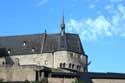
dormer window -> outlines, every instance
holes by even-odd
[[[35,50],[35,48],[32,48],[32,52],[36,51]]]
[[[8,54],[12,53],[11,52],[11,49],[8,49]]]
[[[24,41],[23,44],[23,46],[26,46],[26,41]]]

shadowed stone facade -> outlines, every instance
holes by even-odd
[[[86,57],[80,54],[74,53],[75,52],[62,51],[59,51],[51,53],[35,54],[25,55],[21,55],[7,56],[5,59],[4,58],[1,58],[1,64],[5,61],[7,60],[4,60],[7,59],[8,61],[7,63],[12,63],[22,65],[37,65],[44,66],[52,68],[68,68],[73,70],[82,71],[80,72],[84,72],[88,71],[84,68],[86,68],[86,65],[84,64],[88,64],[86,62]],[[9,57],[11,60],[9,61]]]

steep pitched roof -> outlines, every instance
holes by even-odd
[[[60,33],[56,34],[36,34],[28,35],[12,36],[0,37],[0,48],[5,50],[6,49],[6,53],[9,48],[10,52],[11,50],[10,55],[15,55],[30,54],[34,54],[39,53],[37,54],[41,53],[41,49],[43,45],[43,48],[42,53],[48,53],[58,51],[68,51],[75,52],[80,54],[84,54],[84,53],[80,39],[78,35],[76,34],[67,33],[63,36],[60,35]],[[0,49],[0,53],[3,53],[2,49],[1,51]],[[31,50],[34,49],[34,51]],[[44,40],[44,44],[43,42]],[[25,46],[24,44],[25,42]]]

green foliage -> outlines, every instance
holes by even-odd
[[[42,78],[41,81],[34,81],[30,83],[48,83],[48,79],[46,78]]]
[[[26,80],[22,83],[31,83],[27,80]]]
[[[0,79],[0,83],[2,83],[4,79]]]
[[[48,83],[48,79],[47,78],[43,78],[41,81],[41,83]]]

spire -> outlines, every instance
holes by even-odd
[[[65,33],[65,26],[64,17],[64,13],[63,13],[61,26],[61,35],[63,36]]]

